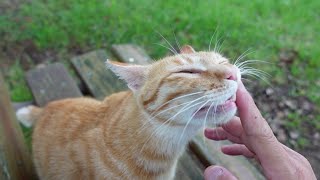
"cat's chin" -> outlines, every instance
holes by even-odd
[[[202,122],[202,121],[206,121],[206,125],[211,126],[215,126],[227,123],[236,113],[237,109],[237,107],[234,101],[227,101],[223,104],[218,106],[217,107],[214,111],[212,110],[211,109],[208,113],[209,106],[204,108],[195,115],[195,119],[196,119]]]
[[[214,116],[223,116],[232,112],[237,109],[235,102],[236,101],[228,100],[223,104],[219,105],[215,107],[206,106],[202,108],[195,114],[195,118],[200,119],[209,118],[213,115]]]

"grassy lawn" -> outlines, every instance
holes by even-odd
[[[159,32],[171,42],[175,42],[174,33],[181,44],[192,44],[197,50],[207,50],[211,37],[216,29],[218,36],[224,39],[222,51],[229,59],[234,59],[250,47],[254,52],[247,57],[278,63],[278,52],[282,49],[291,49],[298,52],[299,56],[290,69],[297,78],[303,81],[303,90],[299,91],[297,95],[306,95],[315,102],[320,102],[318,93],[320,70],[320,63],[316,63],[320,55],[320,46],[315,42],[320,42],[320,24],[315,22],[320,16],[318,9],[320,1],[315,0],[306,2],[302,0],[238,1],[207,1],[203,2],[195,1],[159,1],[137,0],[133,1],[73,0],[66,1],[62,0],[49,1],[35,0],[30,3],[21,4],[19,12],[5,14],[0,19],[0,33],[5,34],[9,41],[16,42],[30,39],[41,49],[53,49],[60,51],[74,47],[95,49],[96,48],[107,47],[113,43],[134,43],[144,46],[153,57],[158,58],[164,55],[167,50],[162,47],[154,44],[166,42],[156,33]],[[281,82],[282,70],[276,67],[267,67],[271,65],[264,65],[264,69],[273,75],[275,79]],[[23,93],[12,93],[12,99],[25,99]]]
[[[217,37],[223,39],[222,53],[233,60],[250,48],[253,52],[246,57],[250,59],[259,59],[272,62],[275,65],[265,64],[259,67],[272,75],[270,82],[277,84],[285,83],[285,72],[279,65],[279,53],[284,49],[298,52],[298,56],[288,68],[291,73],[298,83],[296,89],[291,96],[306,96],[318,105],[319,110],[320,100],[319,92],[320,82],[320,65],[319,61],[320,53],[320,25],[318,21],[320,17],[320,0],[305,1],[301,0],[274,0],[264,1],[260,0],[248,1],[239,0],[213,1],[177,1],[173,0],[163,1],[135,0],[126,1],[122,0],[56,0],[52,1],[34,0],[29,3],[21,3],[19,10],[14,12],[10,12],[0,16],[0,34],[10,43],[17,43],[27,40],[32,40],[40,50],[52,49],[58,52],[66,52],[75,47],[83,49],[109,48],[112,43],[133,43],[143,46],[151,56],[157,59],[166,54],[167,50],[156,43],[165,44],[165,40],[159,36],[158,31],[174,44],[176,36],[180,44],[192,44],[196,50],[207,50],[212,36],[216,30]],[[14,74],[9,74],[8,80],[12,98],[15,101],[31,99],[30,92],[24,87],[23,74],[18,60],[13,67]],[[294,120],[301,117],[292,115]]]
[[[8,81],[6,78],[6,84],[10,91],[11,100],[15,102],[26,101],[30,100],[32,99],[32,95],[31,92],[27,86],[26,82],[24,78],[24,72],[20,64],[20,60],[19,62],[18,60],[14,62],[10,69],[8,69],[6,74],[9,79]]]

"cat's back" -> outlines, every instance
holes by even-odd
[[[52,130],[53,131],[61,132],[73,126],[78,123],[83,125],[87,123],[91,120],[95,118],[90,116],[96,112],[100,105],[101,107],[101,102],[95,100],[90,98],[71,98],[62,100],[54,101],[48,104],[42,111],[41,115],[37,121],[35,125],[34,134],[35,135],[43,133],[44,129],[48,131]]]
[[[98,142],[103,128],[108,122],[108,116],[118,110],[113,107],[118,107],[127,95],[127,92],[122,92],[111,95],[103,101],[99,101],[89,98],[74,98],[55,101],[48,104],[43,110],[35,126],[33,134],[32,146],[34,158],[34,162],[40,177],[44,179],[59,179],[58,175],[66,177],[69,175],[69,179],[86,178],[92,177],[94,171],[94,167],[88,166],[90,161],[90,157],[93,141]]]
[[[38,132],[39,134],[44,133],[43,130],[50,131],[50,130],[58,132],[67,131],[71,131],[70,127],[71,128],[80,125],[84,127],[96,125],[101,122],[105,122],[106,117],[113,115],[117,111],[119,111],[119,106],[121,106],[126,97],[131,93],[126,91],[113,94],[107,97],[103,101],[99,101],[91,98],[84,97],[80,98],[72,98],[54,101],[50,103],[43,109],[42,113],[35,126],[34,132],[35,136]]]

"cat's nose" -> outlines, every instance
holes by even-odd
[[[225,74],[225,79],[237,81],[238,79],[238,68],[234,66],[233,66],[229,68],[228,68],[227,72]]]

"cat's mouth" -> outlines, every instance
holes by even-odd
[[[219,113],[223,113],[227,112],[232,109],[236,107],[235,100],[236,102],[236,96],[235,94],[222,103],[216,105],[214,104],[209,104],[203,107],[199,110],[195,111],[197,117],[198,116],[202,116],[203,114],[206,115],[206,114],[210,108],[210,112],[208,113],[215,113],[213,114]]]

